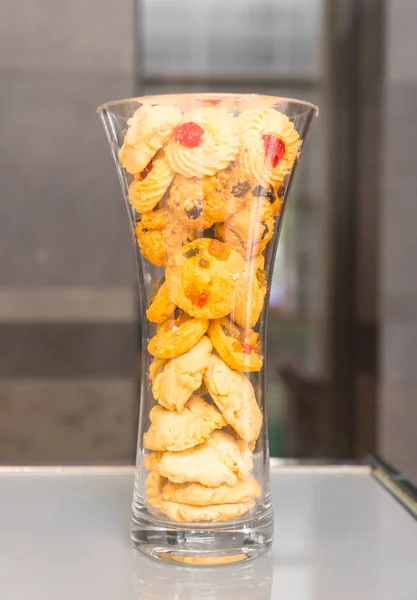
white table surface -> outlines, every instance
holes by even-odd
[[[0,470],[0,600],[11,600],[206,600],[216,599],[239,600],[417,600],[417,522],[372,478],[367,467],[317,468],[296,467],[274,470],[272,479],[275,510],[275,537],[273,554],[246,565],[199,569],[165,565],[142,557],[132,552],[129,536],[130,505],[132,492],[132,468],[115,468]]]

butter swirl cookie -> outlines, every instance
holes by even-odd
[[[128,194],[128,198],[129,202],[136,212],[144,213],[153,210],[155,206],[159,203],[168,189],[174,177],[174,173],[170,167],[162,151],[152,159],[141,173],[135,176],[129,187]]]
[[[174,129],[179,123],[181,119],[181,112],[176,106],[155,106],[143,104],[127,122],[128,126],[124,141],[119,153],[120,162],[125,169],[130,173],[134,175],[141,174],[155,155],[164,145],[170,137]]]
[[[174,130],[171,138],[166,147],[166,155],[171,166],[174,171],[187,177],[200,177],[213,175],[218,171],[225,168],[236,157],[239,146],[239,139],[236,121],[232,114],[220,107],[214,106],[207,106],[189,112],[183,115],[180,123]]]
[[[300,153],[301,145],[300,137],[293,124],[286,115],[272,108],[248,109],[242,112],[237,119],[241,140],[240,161],[243,167],[256,181],[262,185],[272,184],[276,185],[281,182],[285,176],[290,173]]]

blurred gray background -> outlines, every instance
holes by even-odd
[[[376,451],[417,480],[417,281],[416,274],[417,160],[414,147],[417,131],[414,104],[417,100],[417,4],[412,0],[198,0],[118,0],[75,0],[71,3],[48,0],[3,0],[0,23],[0,179],[2,185],[0,259],[0,463],[130,462],[134,461],[138,396],[138,336],[134,263],[127,219],[110,153],[95,109],[100,103],[137,94],[209,90],[271,93],[308,99],[321,105],[320,119],[314,123],[294,185],[276,264],[271,300],[268,376],[271,452],[280,456],[352,458]]]

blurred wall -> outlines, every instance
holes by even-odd
[[[0,462],[75,461],[131,461],[134,454],[136,410],[134,371],[135,350],[134,311],[134,265],[127,219],[107,143],[95,110],[101,102],[133,95],[134,11],[133,0],[74,0],[70,3],[53,0],[2,0],[0,24],[0,178],[1,182],[0,291]]]
[[[379,448],[382,455],[417,482],[417,235],[417,155],[416,151],[417,125],[416,109],[417,105],[417,3],[413,0],[388,0],[387,7],[386,103],[384,125],[385,132],[383,169],[384,203],[382,219],[381,258],[381,316],[382,334]]]

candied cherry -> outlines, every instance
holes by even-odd
[[[152,170],[153,168],[153,158],[148,164],[140,173],[140,175],[143,181],[146,177],[147,177]]]
[[[284,141],[278,137],[274,135],[270,134],[263,134],[262,137],[264,144],[265,154],[269,162],[274,169],[277,166],[284,156],[285,155],[286,147]]]
[[[188,148],[194,148],[199,146],[202,140],[204,133],[204,129],[194,122],[188,122],[183,124],[176,127],[173,134],[173,139],[178,143]]]
[[[203,291],[199,296],[196,303],[199,308],[203,308],[206,304],[209,297],[209,292],[205,291]]]
[[[250,344],[242,342],[241,345],[242,348],[244,353],[248,355],[250,355],[252,351],[252,347]]]

